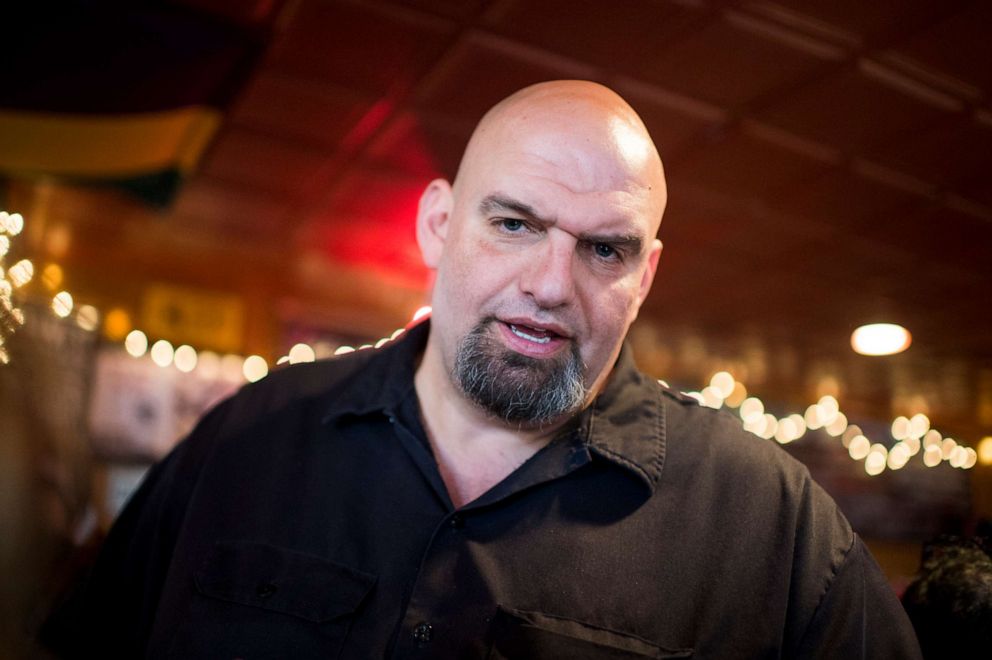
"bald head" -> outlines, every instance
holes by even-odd
[[[662,163],[656,148],[639,116],[623,98],[605,86],[589,81],[565,80],[539,83],[525,88],[511,95],[490,109],[478,124],[467,146],[454,183],[456,198],[467,181],[488,174],[495,155],[511,149],[527,150],[574,172],[572,184],[576,190],[591,190],[605,183],[616,188],[641,188],[649,199],[656,232],[668,198]]]

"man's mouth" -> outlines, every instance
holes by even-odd
[[[548,344],[552,339],[560,337],[555,331],[518,324],[507,323],[510,330],[515,335],[529,341],[540,344]]]

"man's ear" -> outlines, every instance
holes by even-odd
[[[453,196],[450,184],[445,179],[435,179],[428,184],[421,197],[419,202],[416,229],[417,239],[425,265],[431,269],[436,269],[439,263],[446,238],[453,206]]]
[[[647,266],[641,280],[639,288],[638,307],[644,302],[650,290],[654,279],[663,245],[659,239],[654,239],[649,253]]]

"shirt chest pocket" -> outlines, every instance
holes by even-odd
[[[194,578],[196,592],[189,614],[174,640],[170,655],[177,657],[229,657],[274,658],[319,656],[325,658],[337,657],[353,618],[375,583],[374,576],[323,558],[265,544],[243,541],[217,543]]]
[[[667,649],[635,636],[605,629],[574,620],[535,612],[528,612],[500,607],[492,622],[491,643],[488,660],[512,660],[566,658],[573,660],[627,660],[691,658],[693,653],[692,649]]]

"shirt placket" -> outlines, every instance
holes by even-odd
[[[396,637],[391,658],[480,657],[484,653],[489,624],[497,605],[494,594],[498,586],[487,582],[484,568],[477,563],[498,554],[498,542],[480,540],[479,533],[487,527],[488,520],[500,515],[505,500],[512,496],[526,496],[523,491],[544,486],[549,482],[563,477],[591,460],[589,452],[574,433],[568,437],[560,438],[540,452],[502,482],[476,500],[455,511],[445,491],[444,497],[448,504],[448,513],[438,522],[424,551]],[[440,484],[440,476],[432,458],[427,481]],[[413,434],[401,424],[393,422],[399,434]]]

